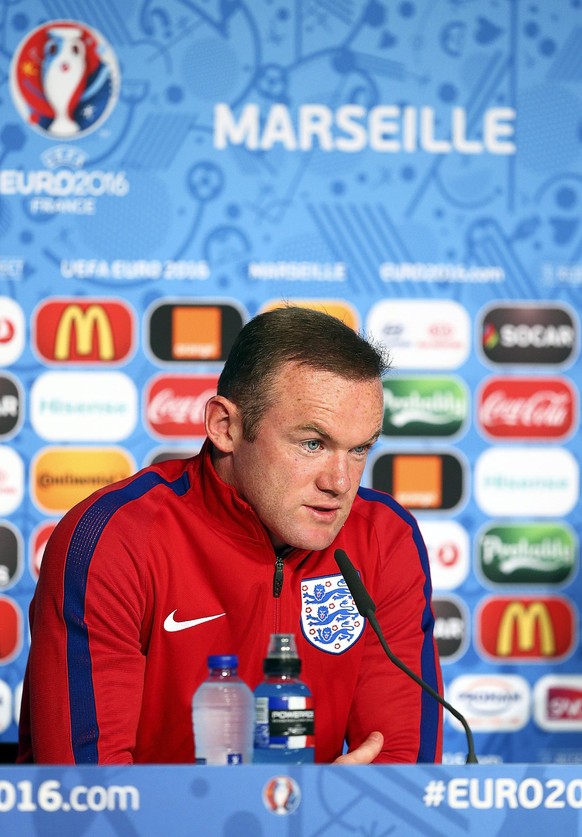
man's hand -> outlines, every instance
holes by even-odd
[[[372,762],[380,752],[382,748],[384,740],[382,733],[374,730],[368,737],[358,748],[339,757],[334,762],[334,764],[356,765],[363,764],[368,764]]]

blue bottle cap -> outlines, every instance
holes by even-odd
[[[208,655],[208,664],[209,668],[234,668],[238,667],[238,659],[237,655]]]

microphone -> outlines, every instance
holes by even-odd
[[[345,551],[340,549],[335,549],[334,556],[360,615],[368,619],[390,661],[416,682],[423,689],[433,697],[459,721],[465,730],[468,748],[466,763],[479,763],[475,753],[472,732],[464,716],[450,704],[428,683],[421,678],[392,652],[385,639],[375,614],[376,606]]]

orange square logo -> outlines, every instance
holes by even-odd
[[[410,456],[397,454],[394,458],[393,469],[394,496],[402,505],[417,508],[440,508],[442,503],[442,460],[440,456],[420,455]]]
[[[219,307],[196,307],[176,306],[172,311],[172,354],[174,358],[182,360],[186,359],[197,360],[216,360],[221,358],[221,311]]]

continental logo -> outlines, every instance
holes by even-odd
[[[289,304],[326,313],[339,319],[354,330],[358,329],[360,324],[358,314],[354,309],[347,301],[334,299],[328,300],[300,299],[295,299],[291,300],[284,300],[272,301],[266,304],[262,307],[261,312],[265,312],[285,307]]]
[[[466,422],[468,414],[468,397],[466,387],[458,380],[452,377],[421,377],[414,376],[387,379],[383,381],[384,401],[383,434],[392,437],[452,437],[459,433]]]
[[[44,513],[63,513],[98,489],[129,476],[135,471],[135,466],[129,454],[120,448],[63,448],[56,447],[46,449],[38,454],[32,464],[31,473],[31,496]]]
[[[434,453],[426,454],[407,453],[391,454],[381,454],[374,462],[372,468],[372,487],[386,492],[394,496],[397,501],[408,508],[418,510],[449,510],[458,507],[464,497],[465,469],[458,456],[448,453]]]
[[[147,341],[148,347],[155,360],[172,363],[213,362],[225,362],[235,339],[243,326],[243,315],[236,306],[220,303],[192,303],[182,300],[156,303],[150,310],[147,316],[149,335]]]
[[[486,580],[496,584],[564,584],[571,578],[577,566],[579,545],[575,532],[565,524],[553,522],[543,523],[538,522],[516,523],[507,522],[488,526],[478,536],[478,566],[480,572]]]
[[[93,364],[113,364],[125,361],[133,351],[135,332],[133,312],[128,305],[118,300],[104,299],[59,299],[41,304],[35,313],[33,320],[33,335],[37,352],[46,361],[54,363]]]
[[[526,597],[520,598],[502,597],[489,599],[481,607],[477,615],[478,635],[482,650],[487,657],[509,662],[548,662],[565,658],[571,653],[576,640],[574,608],[565,597]]]

